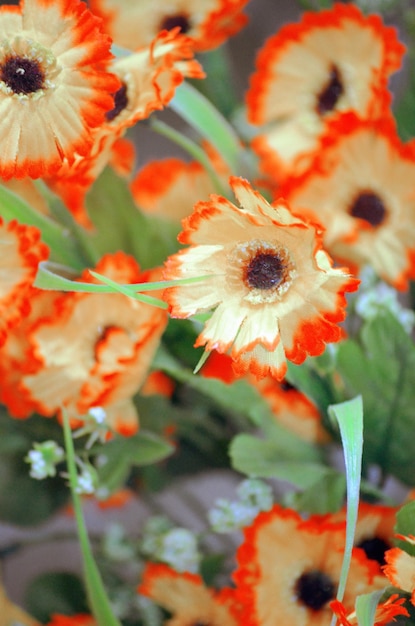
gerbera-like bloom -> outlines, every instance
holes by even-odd
[[[350,113],[339,117],[329,125],[327,135],[323,138],[319,155],[305,175],[288,180],[281,190],[295,212],[303,214],[324,224],[325,230],[323,241],[330,254],[356,271],[368,263],[382,279],[398,289],[407,289],[408,279],[415,276],[415,199],[412,182],[415,176],[415,152],[412,144],[403,144],[398,138],[393,121],[389,116],[377,121],[364,121]]]
[[[330,258],[321,247],[321,229],[294,216],[282,200],[273,207],[243,179],[232,177],[230,183],[242,209],[222,197],[212,195],[210,201],[196,204],[193,214],[183,221],[184,229],[179,238],[180,243],[193,244],[167,259],[165,275],[167,279],[205,277],[198,282],[176,286],[166,290],[165,295],[172,317],[187,318],[199,312],[215,309],[194,345],[223,353],[229,350],[237,372],[250,371],[259,378],[270,374],[282,380],[286,372],[286,358],[298,364],[304,361],[307,355],[317,355],[324,351],[326,343],[340,340],[344,333],[337,323],[345,318],[345,292],[355,290],[359,283],[341,268],[333,269]]]
[[[7,223],[0,216],[0,345],[4,344],[8,331],[15,326],[25,316],[30,312],[30,291],[36,275],[39,263],[48,257],[48,248],[41,240],[41,234],[35,227],[23,225],[14,220]]]
[[[395,617],[401,615],[409,617],[409,613],[402,605],[406,602],[406,598],[400,598],[397,594],[393,594],[385,601],[378,604],[374,618],[373,626],[386,626],[395,621]],[[334,600],[330,605],[333,611],[336,615],[341,625],[342,626],[357,626],[358,624],[356,612],[354,611],[348,614],[343,604],[336,600]]]
[[[123,434],[132,434],[137,428],[137,416],[131,399],[144,381],[167,320],[165,311],[117,294],[103,294],[71,293],[58,296],[52,312],[31,329],[29,337],[38,366],[32,373],[22,375],[19,383],[20,395],[33,410],[45,416],[53,416],[63,405],[71,418],[84,415],[91,409],[101,409],[109,425]],[[114,255],[106,255],[97,266],[96,270],[118,282],[125,283],[143,282],[151,277],[151,273],[141,274],[137,265],[133,259],[120,252]],[[90,275],[86,272],[80,280],[92,282]]]
[[[166,565],[149,563],[144,570],[138,592],[150,598],[172,614],[172,618],[164,623],[169,626],[188,626],[192,624],[209,624],[209,626],[237,626],[243,622],[237,620],[241,605],[237,602],[234,590],[226,587],[220,591],[215,591],[205,586],[202,579],[199,575],[186,572],[180,574]]]
[[[200,51],[215,48],[228,38],[238,32],[246,23],[248,18],[242,11],[249,0],[198,0],[197,4],[189,0],[169,0],[168,3],[162,0],[142,0],[132,3],[128,0],[89,0],[92,11],[103,19],[106,29],[116,44],[131,49],[146,45],[162,30],[169,30],[178,27],[191,38],[195,50]]]
[[[204,73],[199,63],[194,59],[189,38],[181,34],[176,29],[170,32],[163,31],[148,45],[127,56],[115,60],[111,68],[120,81],[121,85],[114,95],[114,106],[105,114],[105,121],[93,135],[93,144],[88,155],[77,158],[73,164],[65,160],[56,174],[47,180],[48,185],[61,197],[67,207],[79,221],[86,226],[90,226],[84,203],[85,194],[111,159],[119,166],[120,157],[125,158],[125,144],[120,141],[126,130],[140,120],[147,118],[153,111],[163,109],[173,97],[176,89],[186,78],[202,78]],[[127,164],[134,165],[130,154]],[[128,168],[124,174],[132,171]]]
[[[237,553],[238,567],[234,575],[238,591],[246,606],[244,626],[273,626],[277,624],[289,624],[293,626],[325,626],[331,623],[332,613],[329,603],[335,598],[342,564],[345,541],[345,525],[328,523],[325,516],[313,516],[305,521],[294,511],[275,505],[271,511],[260,513],[252,525],[244,530],[245,538]],[[354,549],[344,599],[347,610],[353,609],[356,596],[378,588],[377,569],[365,556],[362,550]]]
[[[398,547],[395,547],[385,552],[385,558],[386,564],[383,568],[383,572],[392,585],[405,591],[411,594],[410,601],[415,607],[415,557]],[[414,537],[399,537],[403,539],[407,539],[410,543],[415,544]]]
[[[4,5],[0,8],[0,121],[1,150],[0,176],[5,179],[28,176],[34,178],[48,175],[57,170],[64,158],[72,162],[77,154],[86,155],[92,143],[91,130],[102,123],[106,112],[113,108],[113,95],[119,87],[119,80],[105,69],[111,58],[109,37],[100,30],[101,23],[80,0],[26,0],[20,7]]]
[[[287,172],[302,169],[308,162],[308,157],[316,150],[318,137],[324,129],[325,123],[340,111],[353,110],[362,117],[379,116],[390,104],[390,95],[387,89],[387,78],[400,67],[405,47],[399,43],[395,28],[385,26],[378,15],[365,16],[355,5],[338,3],[329,10],[305,13],[300,23],[287,25],[268,40],[258,56],[256,71],[253,75],[247,95],[248,118],[253,124],[269,126],[254,141],[253,146],[260,156],[263,168],[271,177],[283,178]]]

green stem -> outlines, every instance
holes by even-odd
[[[204,96],[188,83],[183,83],[176,91],[175,96],[169,106],[184,119],[193,128],[210,143],[216,148],[221,156],[227,164],[233,174],[237,174],[241,165],[241,157],[243,153],[240,140],[232,126],[228,122],[212,104]]]
[[[170,140],[183,149],[204,167],[210,177],[215,190],[218,194],[227,195],[224,187],[207,156],[203,149],[194,142],[180,132],[156,118],[150,118],[150,125],[151,129]]]
[[[66,264],[76,269],[82,269],[80,262],[79,256],[76,246],[69,236],[69,232],[59,224],[31,207],[18,196],[6,188],[0,185],[0,214],[4,219],[9,220],[16,219],[18,222],[34,226],[40,230],[42,234],[42,239],[48,246],[54,259],[58,262]]]
[[[63,425],[65,445],[67,457],[67,465],[73,505],[78,534],[83,561],[85,581],[87,593],[91,610],[97,622],[98,626],[122,626],[113,614],[108,597],[103,584],[102,579],[94,559],[84,518],[80,498],[76,491],[77,475],[74,447],[68,417],[63,410]]]

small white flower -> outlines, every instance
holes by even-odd
[[[83,464],[82,466],[81,473],[77,475],[76,481],[75,492],[82,495],[89,495],[94,494],[97,483],[97,475],[96,471],[92,466]]]
[[[163,538],[159,553],[159,559],[166,563],[179,572],[184,572],[186,571],[194,573],[198,571],[200,560],[200,555],[198,551],[196,537],[190,530],[183,528],[174,528],[166,533]]]
[[[47,477],[52,477],[56,475],[56,464],[63,460],[64,456],[64,451],[55,441],[50,440],[40,443],[34,443],[34,449],[30,450],[25,459],[25,461],[31,465],[29,474],[33,479],[41,480]]]

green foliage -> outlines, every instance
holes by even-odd
[[[151,218],[143,214],[135,204],[127,185],[123,179],[116,175],[112,169],[107,168],[94,184],[87,197],[87,206],[90,217],[94,225],[94,231],[88,234],[89,244],[95,251],[96,257],[95,262],[104,254],[121,250],[134,256],[144,270],[161,265],[168,255],[176,251],[178,246],[176,241],[177,231],[177,226],[169,221]]]
[[[17,219],[19,223],[34,226],[40,230],[42,234],[42,240],[49,246],[51,259],[57,262],[68,264],[71,267],[79,269],[83,267],[79,246],[71,234],[57,222],[53,218],[44,215],[33,208],[22,199],[4,186],[0,185],[0,195],[1,217],[7,220]]]
[[[299,487],[306,488],[322,478],[329,471],[325,466],[318,463],[319,453],[315,448],[294,437],[289,441],[291,433],[286,433],[287,440],[279,437],[272,439],[262,439],[246,434],[237,435],[233,440],[230,447],[230,454],[233,466],[236,470],[253,477],[267,478],[274,477],[288,482]]]
[[[330,376],[334,363],[331,366],[328,372],[326,368],[320,369],[317,358],[313,358],[307,360],[303,365],[297,366],[288,362],[287,380],[314,402],[320,411],[321,415],[325,416],[329,405],[334,403],[339,400],[335,395],[335,391],[331,382]]]
[[[187,384],[191,388],[210,399],[219,408],[232,414],[247,418],[253,423],[259,425],[264,421],[274,420],[270,408],[260,393],[245,381],[241,380],[236,381],[231,385],[225,383],[220,380],[193,375],[193,371],[184,366],[175,358],[165,350],[159,350],[153,366],[162,370],[178,382]]]
[[[137,434],[130,437],[124,437],[118,436],[114,439],[103,445],[94,447],[93,454],[99,457],[97,465],[100,486],[110,493],[115,491],[124,485],[133,467],[139,467],[155,463],[169,456],[174,450],[173,446],[163,439],[152,432],[141,431]]]
[[[85,591],[82,583],[79,577],[73,574],[66,572],[55,572],[51,573],[45,573],[32,580],[25,592],[25,599],[24,603],[31,615],[43,623],[48,622],[54,613],[60,613],[64,615],[72,615],[78,613],[87,613],[89,609],[87,603]]]
[[[397,514],[396,518],[397,522],[395,528],[396,533],[406,536],[415,535],[415,501],[413,500],[403,506]],[[415,545],[407,541],[402,540],[396,540],[396,544],[404,550],[413,556],[415,556]]]
[[[409,485],[413,485],[415,478],[415,439],[409,434],[413,432],[414,424],[415,389],[413,382],[413,373],[415,369],[415,347],[405,330],[392,314],[385,310],[375,318],[365,323],[360,333],[359,341],[349,339],[339,345],[337,366],[349,396],[361,394],[365,412],[364,435],[364,463],[379,465],[385,475],[392,475]]]
[[[286,495],[284,499],[285,505],[293,508],[299,511],[314,514],[325,514],[338,511],[343,506],[346,492],[346,480],[344,474],[326,467],[326,472],[322,473],[322,477],[303,490],[296,492],[291,492]]]
[[[29,476],[29,466],[24,460],[33,442],[53,438],[61,441],[61,430],[54,420],[38,417],[33,417],[23,422],[10,417],[4,412],[0,412],[0,428],[1,432],[0,443],[0,519],[5,522],[23,526],[29,526],[38,524],[46,520],[68,500],[68,491],[60,478],[50,478],[40,481],[34,479]]]

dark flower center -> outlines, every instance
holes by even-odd
[[[164,18],[160,26],[160,30],[172,30],[173,28],[180,27],[182,33],[187,33],[190,29],[190,23],[187,15],[183,14],[179,14],[175,15],[171,15]]]
[[[113,120],[126,108],[128,104],[127,90],[127,86],[124,82],[122,85],[114,95],[114,108],[106,113],[106,118],[108,122]]]
[[[354,201],[351,207],[350,213],[353,217],[362,219],[369,223],[373,227],[379,226],[384,221],[386,214],[386,208],[381,198],[377,194],[370,192],[361,192]]]
[[[391,546],[384,540],[378,537],[374,537],[369,539],[365,539],[360,542],[357,547],[362,548],[369,559],[377,561],[381,565],[386,565],[385,557],[385,553]]]
[[[16,94],[28,94],[33,93],[44,88],[45,74],[39,62],[25,57],[13,56],[6,59],[1,66],[0,75],[1,80]]]
[[[317,101],[317,112],[321,115],[328,113],[334,109],[340,97],[344,91],[340,73],[337,67],[333,65],[330,71],[329,79],[328,81],[318,96]]]
[[[285,267],[279,256],[271,253],[259,253],[250,261],[246,269],[246,281],[251,288],[264,289],[270,289],[278,285],[283,280]]]
[[[335,586],[330,577],[326,574],[317,570],[303,573],[296,582],[295,591],[296,595],[299,601],[309,608],[316,611],[320,610],[325,604],[335,597]]]

